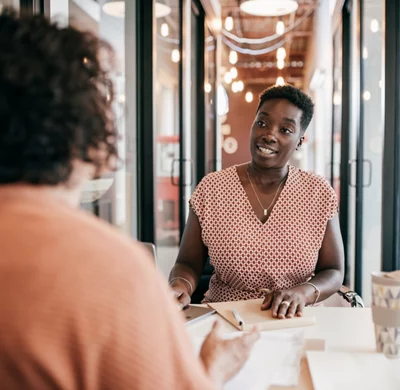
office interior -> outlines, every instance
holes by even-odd
[[[315,101],[315,116],[306,133],[306,141],[290,162],[299,168],[322,175],[331,183],[339,199],[339,215],[346,256],[345,285],[359,293],[368,307],[371,301],[370,273],[400,269],[400,189],[399,184],[400,152],[400,98],[397,86],[400,79],[400,5],[398,0],[308,0],[287,1],[289,9],[258,7],[245,11],[241,4],[247,1],[226,0],[0,0],[1,6],[12,6],[27,14],[43,14],[60,23],[91,31],[111,43],[116,53],[116,67],[113,75],[116,88],[115,112],[120,136],[119,145],[122,167],[117,172],[88,183],[80,206],[114,225],[124,233],[140,241],[154,243],[157,251],[157,267],[166,277],[175,261],[189,209],[188,201],[197,183],[208,173],[250,160],[248,136],[260,93],[270,85],[289,83],[307,92]]]

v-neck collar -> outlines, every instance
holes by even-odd
[[[250,201],[241,181],[239,175],[236,164],[235,166],[233,166],[234,170],[234,174],[236,177],[237,182],[241,190],[242,195],[245,199],[249,213],[251,213],[253,217],[257,221],[259,225],[264,226],[269,225],[269,222],[279,210],[280,206],[282,202],[281,199],[285,197],[288,187],[291,185],[292,173],[294,167],[288,164],[288,174],[287,179],[273,207],[267,220],[263,222],[258,218],[256,213]]]

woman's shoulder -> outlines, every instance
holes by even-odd
[[[221,170],[212,172],[203,177],[199,185],[206,186],[213,186],[219,184],[226,183],[234,179],[236,172],[236,166],[232,166]]]
[[[328,191],[334,191],[327,179],[320,175],[297,168],[298,167],[291,166],[292,173],[295,181],[299,184],[301,184],[309,188],[319,187]]]

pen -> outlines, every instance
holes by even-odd
[[[243,320],[235,308],[231,310],[233,311],[232,312],[239,326],[243,326],[244,322]]]

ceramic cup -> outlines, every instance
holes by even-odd
[[[375,327],[375,331],[377,351],[384,353],[387,358],[400,358],[400,280],[396,280],[388,277],[382,272],[372,273],[372,310],[373,320]]]

